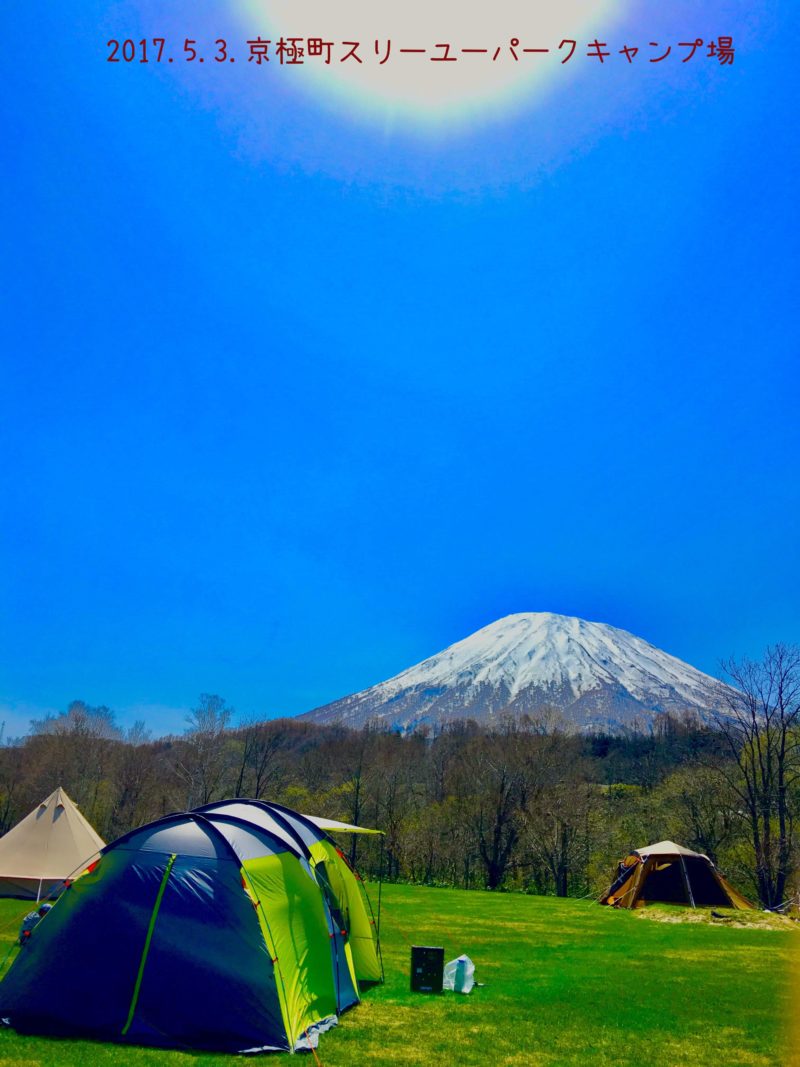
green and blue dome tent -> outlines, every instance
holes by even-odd
[[[346,936],[332,918],[331,909],[305,851],[285,829],[281,834],[226,813],[197,812],[169,816],[133,831],[104,848],[96,861],[68,886],[21,951],[0,986],[0,1016],[21,1032],[81,1037],[162,1047],[237,1052],[300,1049],[316,1043],[317,1034],[335,1023],[337,1015],[360,999],[345,956]]]
[[[288,831],[301,846],[325,892],[334,916],[349,937],[345,950],[358,984],[383,982],[383,971],[378,931],[363,881],[325,829],[330,828],[333,832],[377,834],[381,832],[352,825],[301,814],[276,803],[238,799],[218,802],[197,810],[209,813],[227,812],[256,826],[274,830],[278,825]]]

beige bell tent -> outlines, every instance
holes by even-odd
[[[633,852],[620,862],[615,882],[600,899],[600,903],[625,908],[638,908],[650,903],[666,903],[697,907],[727,907],[739,909],[752,909],[753,905],[730,885],[706,855],[685,848],[671,841],[662,841]]]
[[[78,870],[83,863],[91,859],[105,844],[60,786],[45,800],[0,839],[0,897],[11,897],[38,900],[46,896],[60,883]]]

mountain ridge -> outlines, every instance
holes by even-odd
[[[339,723],[357,728],[375,720],[402,732],[463,717],[489,723],[501,714],[524,715],[555,708],[572,726],[588,732],[629,727],[636,721],[651,720],[666,712],[692,711],[706,718],[724,709],[724,684],[627,631],[606,624],[545,612],[507,615],[415,665],[382,682],[305,713],[302,718],[323,723]]]

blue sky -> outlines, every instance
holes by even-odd
[[[737,34],[735,67],[610,72],[606,83],[587,70],[483,116],[428,128],[381,123],[289,82],[205,81],[193,72],[105,64],[107,37],[153,33],[159,5],[86,2],[77,14],[49,2],[4,20],[6,147],[3,206],[3,498],[0,643],[0,702],[9,733],[77,698],[113,706],[124,722],[143,715],[154,732],[177,730],[200,691],[221,692],[242,715],[294,714],[373,684],[510,611],[548,610],[621,625],[712,674],[724,655],[757,655],[769,641],[800,641],[798,525],[797,198],[797,68],[789,48],[793,26],[765,4],[709,3],[696,32]],[[615,34],[644,37],[651,18],[676,40],[695,33],[690,4],[666,14],[636,3]],[[233,35],[248,15],[220,1],[199,6],[202,17]],[[171,5],[175,34],[198,5]]]

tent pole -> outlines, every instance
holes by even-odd
[[[38,886],[36,901],[37,903],[41,900],[41,895],[43,879],[40,878]]]
[[[696,908],[696,906],[686,868],[684,859],[682,855],[680,855],[681,866],[685,887],[690,904],[692,908]]]
[[[381,910],[382,886],[384,867],[384,859],[385,837],[381,834],[380,845],[379,874],[379,882],[377,906],[376,927],[378,946],[380,946],[380,932]]]

